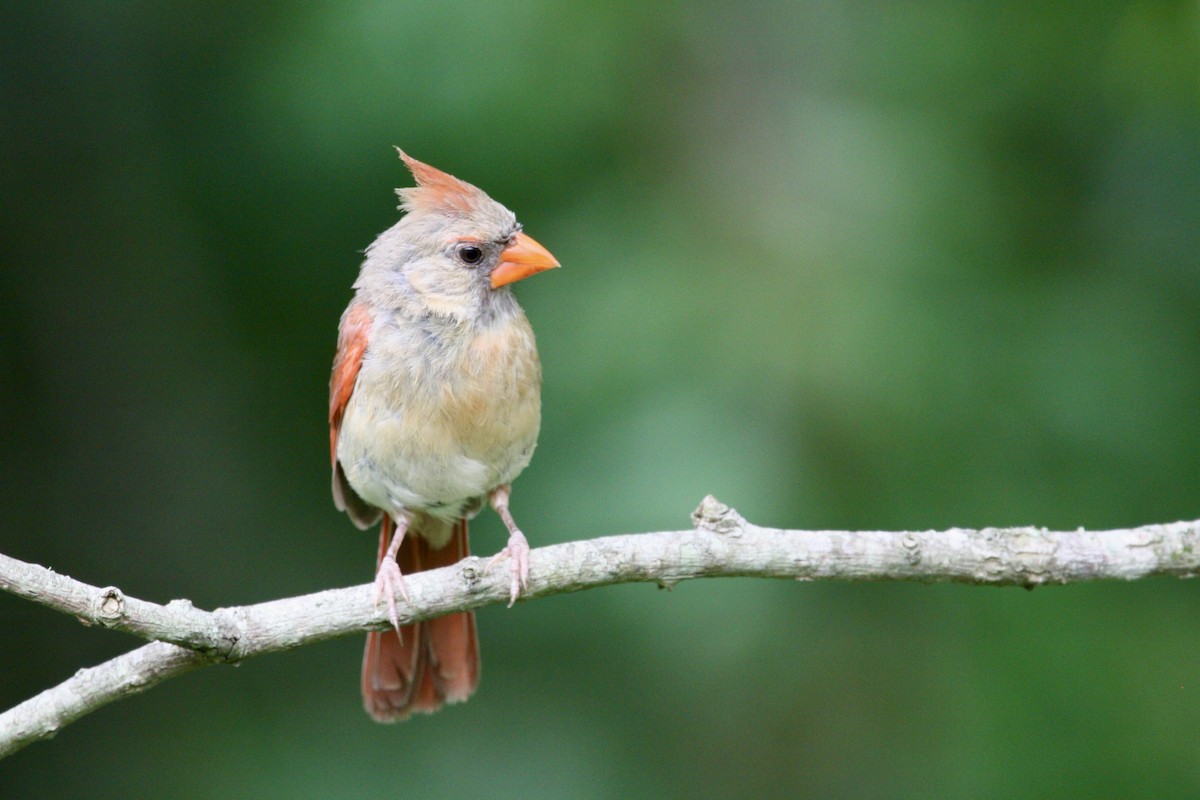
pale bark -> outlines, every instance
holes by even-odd
[[[1200,521],[1157,524],[1122,530],[1053,532],[1031,527],[892,532],[780,530],[755,526],[710,496],[693,513],[693,529],[606,537],[539,548],[530,553],[531,580],[521,601],[615,583],[650,581],[666,586],[691,578],[731,576],[848,581],[891,580],[1025,586],[1109,579],[1131,580],[1156,575],[1190,577],[1200,571]],[[69,679],[0,715],[0,757],[8,755],[106,704],[207,664],[239,660],[386,625],[384,604],[374,605],[370,584],[209,612],[197,609],[185,600],[159,605],[129,597],[114,587],[93,587],[42,567],[0,555],[0,588],[78,617],[82,622],[130,632],[153,642],[93,668],[82,669]],[[454,566],[405,576],[409,602],[399,601],[401,624],[508,600],[507,563],[485,571],[486,560],[472,556]]]

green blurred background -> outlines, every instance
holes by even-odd
[[[209,609],[369,581],[376,541],[335,512],[329,494],[326,397],[336,326],[365,246],[397,217],[392,188],[410,183],[392,145],[480,186],[513,210],[565,267],[518,286],[543,351],[545,417],[539,452],[516,486],[514,510],[534,545],[617,533],[680,528],[709,491],[761,524],[790,527],[895,529],[1027,523],[1104,528],[1200,516],[1200,11],[1196,3],[510,3],[19,3],[0,10],[0,366],[4,427],[0,551],[157,602],[183,596]],[[1200,605],[1195,584],[1175,579],[1024,590],[729,580],[611,588],[480,613],[483,685],[471,703],[395,727],[373,725],[359,707],[360,636],[188,676],[100,711],[0,765],[4,797],[612,797],[1195,797],[1200,791]],[[0,598],[0,699],[6,707],[138,643],[6,596]],[[500,548],[502,526],[488,513],[472,529],[477,553]]]

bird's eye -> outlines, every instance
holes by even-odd
[[[479,263],[482,259],[484,255],[483,251],[480,247],[470,244],[464,244],[459,247],[457,251],[458,256],[465,264],[472,265]]]

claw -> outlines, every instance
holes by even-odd
[[[507,556],[510,560],[511,589],[509,607],[514,605],[522,589],[528,589],[530,547],[525,537],[518,528],[508,508],[510,488],[507,484],[492,491],[490,499],[492,506],[500,516],[510,533],[507,545],[491,559],[485,567],[484,571],[497,561]]]
[[[506,557],[510,558],[510,568],[511,586],[509,608],[513,606],[522,590],[528,590],[529,570],[529,558],[530,548],[526,539],[521,531],[514,529],[511,533],[507,545],[492,558],[485,567],[485,571],[498,561]]]
[[[394,629],[399,633],[400,627],[396,602],[396,596],[397,590],[405,601],[410,602],[402,575],[395,557],[389,554],[384,557],[380,563],[374,584],[375,588],[374,602],[377,606],[381,599],[387,599],[388,617]]]

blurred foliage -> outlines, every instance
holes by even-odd
[[[762,524],[816,528],[927,528],[1015,523],[1101,528],[1200,516],[1200,11],[1195,3],[559,3],[516,0],[494,3],[15,3],[0,11],[0,259],[3,552],[152,600],[183,596],[210,608],[367,581],[376,544],[335,512],[329,497],[325,404],[335,327],[364,247],[397,217],[392,187],[408,184],[392,144],[478,185],[509,206],[565,266],[518,288],[540,338],[546,379],[542,447],[515,489],[515,510],[534,544],[679,526],[708,491]],[[1192,583],[1166,580],[1015,591],[950,586],[809,584],[740,580],[614,588],[481,613],[485,680],[472,703],[396,727],[374,726],[358,707],[358,638],[197,674],[108,708],[8,761],[0,773],[4,796],[173,797],[692,797],[1193,797],[1200,793],[1200,606]],[[0,597],[5,707],[135,644],[9,597]],[[500,525],[484,514],[473,529],[478,552],[500,547]]]

